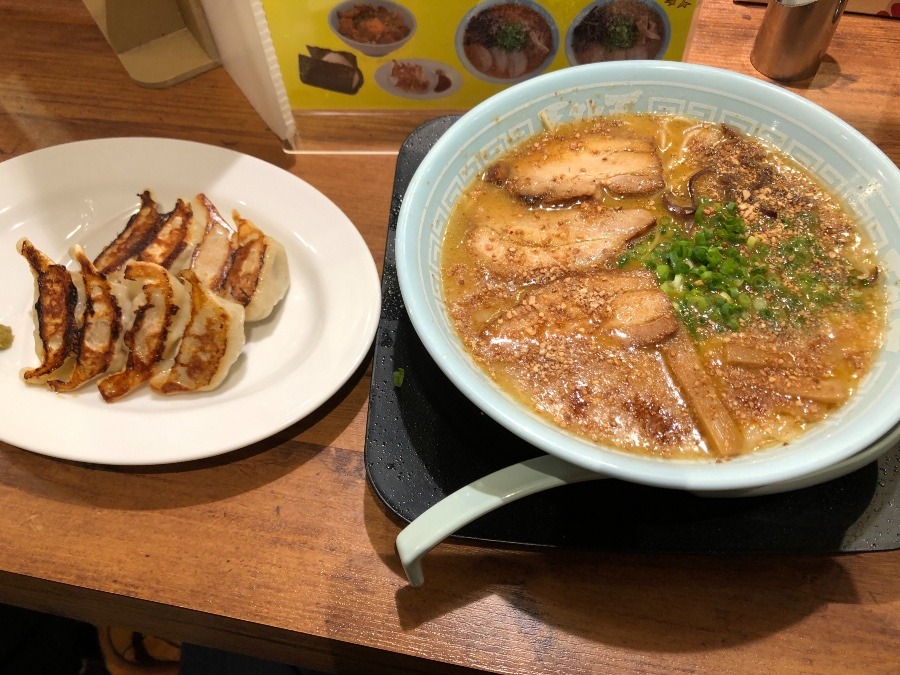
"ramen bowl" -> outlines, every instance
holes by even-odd
[[[900,171],[886,155],[847,123],[809,101],[775,85],[721,69],[690,64],[647,60],[588,64],[549,73],[508,88],[469,111],[450,127],[423,160],[404,195],[398,219],[395,253],[400,288],[411,322],[431,357],[456,387],[487,415],[540,450],[587,471],[640,484],[718,494],[781,484],[820,473],[870,447],[896,427],[900,418],[900,304],[890,304],[884,344],[855,394],[847,403],[792,442],[723,461],[666,459],[632,454],[570,434],[503,392],[466,352],[445,309],[439,269],[442,242],[449,215],[462,192],[501,155],[546,127],[603,115],[626,112],[672,114],[730,126],[778,148],[814,174],[842,200],[879,251],[880,274],[890,293],[900,278],[900,218],[895,200],[900,191]]]

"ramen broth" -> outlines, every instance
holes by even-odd
[[[468,352],[503,390],[570,433],[629,452],[668,458],[725,458],[788,442],[847,401],[874,360],[883,338],[886,300],[873,247],[835,196],[785,155],[730,128],[677,117],[635,114],[595,119],[546,131],[506,153],[469,187],[452,211],[442,247],[441,273],[448,313]]]

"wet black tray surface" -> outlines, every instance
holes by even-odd
[[[843,478],[790,493],[760,497],[716,499],[607,479],[558,487],[506,505],[460,530],[456,536],[492,542],[585,548],[601,550],[712,553],[768,552],[823,553],[900,549],[900,446],[893,447],[879,460]],[[398,155],[383,274],[383,307],[376,339],[365,451],[367,477],[380,499],[403,520],[410,521],[453,491],[496,470],[541,453],[484,415],[450,383],[427,353],[411,325],[400,295],[394,259],[394,239],[397,215],[407,185],[426,152],[457,118],[450,116],[430,121],[411,134]],[[394,386],[394,371],[404,369],[402,386]]]

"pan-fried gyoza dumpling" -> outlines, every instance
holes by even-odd
[[[191,316],[185,329],[173,362],[170,367],[151,378],[150,383],[153,390],[162,394],[176,394],[210,390],[219,386],[240,354],[245,343],[244,322],[244,308],[240,304],[217,295],[190,270],[185,270],[181,276],[191,293]]]
[[[28,262],[35,280],[35,307],[36,313],[35,344],[36,352],[41,361],[39,366],[22,371],[22,377],[28,384],[40,384],[66,364],[77,343],[78,335],[78,290],[70,271],[55,262],[39,250],[27,239],[23,238],[17,244],[17,250]]]
[[[124,266],[123,283],[137,288],[133,303],[134,317],[124,336],[124,341],[129,351],[124,369],[100,379],[98,387],[105,401],[112,402],[126,395],[140,386],[156,373],[166,368],[183,333],[191,313],[190,295],[179,279],[158,264],[131,260]]]
[[[141,205],[138,211],[131,216],[125,227],[114,240],[109,243],[94,260],[94,264],[99,271],[106,274],[123,269],[127,261],[137,257],[149,241],[156,236],[160,229],[163,221],[158,209],[158,205],[149,191],[145,190],[140,196]]]
[[[142,261],[156,263],[177,274],[189,261],[200,234],[195,231],[195,220],[191,204],[179,198],[172,211],[161,216],[161,225],[155,236],[143,246],[135,258]]]
[[[271,312],[273,308],[284,296],[288,288],[289,282],[286,254],[284,248],[279,242],[263,233],[251,221],[242,218],[236,210],[233,214],[233,219],[237,226],[237,246],[231,266],[219,293],[245,306],[245,321],[252,322],[266,318]]]
[[[85,307],[74,357],[76,362],[68,377],[46,380],[47,387],[59,392],[73,391],[107,371],[116,371],[122,366],[125,358],[123,316],[119,295],[121,287],[113,283],[103,274],[99,272],[80,246],[72,247],[72,257],[79,265],[85,297]]]
[[[223,284],[229,272],[237,245],[236,231],[233,225],[224,219],[209,199],[203,194],[199,194],[196,199],[206,216],[204,231],[196,248],[194,249],[190,263],[190,268],[200,281],[211,289],[216,290]]]

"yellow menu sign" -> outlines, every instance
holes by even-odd
[[[477,2],[423,0],[379,1],[263,0],[266,18],[291,107],[296,110],[466,109],[506,87],[544,72],[592,62],[631,59],[681,60],[696,0],[539,0],[490,0]]]

